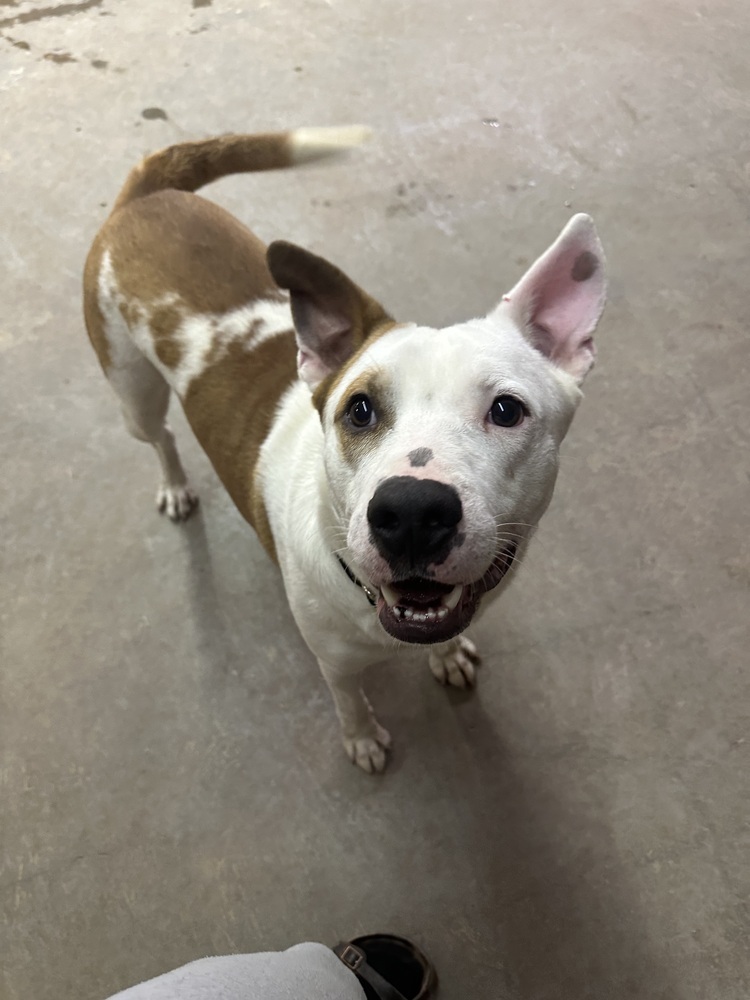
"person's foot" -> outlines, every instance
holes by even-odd
[[[433,965],[422,951],[409,939],[384,933],[361,936],[337,945],[333,950],[336,955],[358,978],[368,1000],[423,1000],[433,994],[437,984],[437,975]]]

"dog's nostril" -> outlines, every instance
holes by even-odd
[[[399,525],[399,518],[397,514],[387,509],[381,509],[374,512],[370,519],[373,526],[385,531],[396,530]]]

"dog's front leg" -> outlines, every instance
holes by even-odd
[[[469,688],[474,686],[476,682],[476,669],[482,660],[474,643],[462,634],[451,641],[433,646],[429,655],[429,666],[434,677],[443,685],[461,688]]]
[[[319,666],[331,692],[342,730],[343,744],[350,759],[368,773],[382,772],[386,767],[387,752],[391,744],[390,734],[379,724],[361,686],[362,671],[343,670],[318,659]]]

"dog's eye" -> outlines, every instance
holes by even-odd
[[[368,396],[364,394],[358,394],[351,399],[347,412],[347,415],[353,427],[360,429],[375,425],[376,420],[375,411]]]
[[[523,420],[527,412],[523,404],[515,398],[509,395],[503,395],[497,397],[494,401],[490,410],[489,416],[493,423],[498,426],[507,428],[519,425]]]

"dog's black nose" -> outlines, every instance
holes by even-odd
[[[395,476],[386,480],[378,486],[368,506],[367,514],[373,540],[380,554],[395,568],[407,572],[420,565],[443,561],[450,551],[462,513],[462,503],[454,487],[436,481],[408,476]]]

